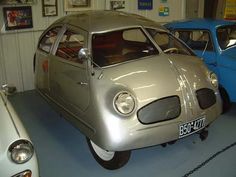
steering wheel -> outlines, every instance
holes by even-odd
[[[169,48],[164,50],[163,52],[166,53],[178,53],[179,49],[178,51],[178,48],[172,47],[174,48]]]

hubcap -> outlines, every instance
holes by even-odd
[[[94,143],[90,140],[92,146],[95,152],[102,160],[106,161],[110,161],[114,156],[115,152],[111,151],[107,151],[101,148]]]

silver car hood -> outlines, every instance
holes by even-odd
[[[188,86],[188,90],[197,89],[206,86],[205,84],[209,85],[206,81],[206,74],[202,71],[205,70],[206,72],[206,68],[201,60],[195,57],[182,55],[172,55],[160,54],[158,57],[154,56],[138,60],[125,63],[110,67],[104,68],[103,73],[103,78],[100,80],[96,79],[96,89],[99,89],[99,93],[104,93],[100,95],[109,98],[114,97],[118,92],[123,91],[128,91],[132,93],[136,98],[138,103],[139,108],[155,100],[162,98],[176,95],[180,97],[181,102],[183,103],[183,95],[186,90]]]
[[[188,85],[191,90],[196,90],[205,87],[209,88],[214,89],[210,83],[209,78],[209,71],[204,63],[200,58],[193,56],[188,56],[175,54],[173,55],[169,55],[169,57],[168,57],[170,61],[175,67],[181,77],[183,82],[186,82],[185,85]]]
[[[177,78],[176,73],[173,69],[173,67],[165,55],[157,56],[159,57],[154,56],[150,57],[128,62],[114,66],[103,69],[103,78],[97,81],[97,84],[102,84],[102,92],[106,92],[111,96],[115,96],[118,92],[123,91],[128,91],[132,93],[136,97],[139,107],[141,107],[155,100],[173,95],[177,95],[181,97],[181,92]]]

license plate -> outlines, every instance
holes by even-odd
[[[200,118],[199,118],[193,121],[192,121],[182,124],[179,125],[179,138],[181,138],[187,136],[196,132],[200,130],[205,127],[205,116]]]

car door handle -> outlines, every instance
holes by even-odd
[[[206,63],[209,65],[216,67],[217,65],[217,63],[215,62],[211,62],[213,63]]]
[[[89,84],[85,82],[77,82],[77,84],[83,86],[87,86]]]

